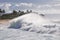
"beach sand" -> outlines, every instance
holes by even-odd
[[[11,19],[0,19],[0,24],[4,24],[8,23]]]
[[[0,30],[7,28],[9,24],[9,21],[12,19],[0,19]]]

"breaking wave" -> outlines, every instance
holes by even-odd
[[[27,14],[16,18],[10,21],[10,25],[9,28],[14,29],[20,29],[20,30],[33,32],[44,34],[46,33],[47,34],[56,34],[58,32],[59,34],[60,26],[55,23],[54,23],[47,19],[43,16],[42,16],[39,14],[33,13],[29,13],[31,14]]]

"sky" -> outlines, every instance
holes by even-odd
[[[23,11],[27,10],[31,10],[41,13],[49,13],[47,14],[51,13],[49,14],[54,13],[54,14],[57,13],[59,14],[60,12],[60,0],[0,0],[0,7],[1,9],[5,9],[7,13],[8,12],[11,12],[13,10],[25,10]]]

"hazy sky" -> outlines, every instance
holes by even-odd
[[[8,12],[11,12],[13,10],[28,10],[26,9],[30,10],[30,9],[34,11],[37,11],[43,13],[60,13],[60,0],[0,0],[0,8],[5,9],[7,13]]]

